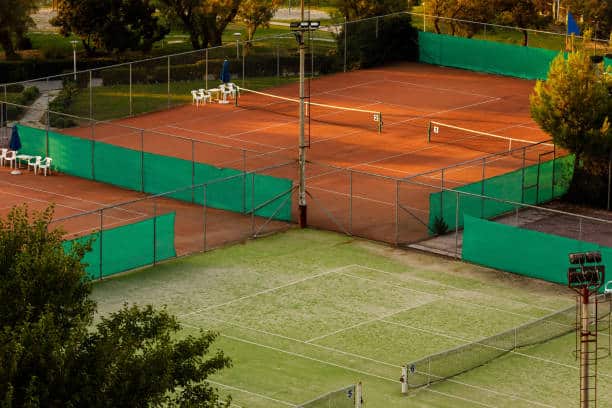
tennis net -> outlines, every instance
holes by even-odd
[[[381,134],[383,125],[382,112],[358,108],[318,103],[305,100],[305,114],[306,120],[343,126],[352,127],[362,127],[368,129],[376,130]],[[239,87],[235,100],[235,105],[247,109],[259,109],[269,111],[281,115],[292,117],[299,118],[299,99],[281,96]]]
[[[330,392],[305,403],[299,405],[298,408],[355,408],[356,404],[356,396],[357,388],[355,384]]]
[[[408,376],[406,380],[409,388],[416,388],[428,385],[435,382],[445,380],[488,363],[506,354],[523,347],[544,343],[575,331],[576,327],[576,306],[572,306],[556,312],[493,336],[459,346],[455,348],[427,356],[406,365]],[[610,305],[598,309],[598,319],[610,314]]]
[[[427,128],[428,143],[439,143],[455,145],[469,149],[493,154],[503,152],[518,151],[522,148],[529,148],[536,147],[544,152],[554,149],[554,144],[549,140],[542,142],[513,138],[480,131],[460,127],[435,121],[430,121]]]

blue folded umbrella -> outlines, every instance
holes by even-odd
[[[220,76],[221,81],[224,83],[229,83],[230,81],[229,62],[228,60],[224,60]]]
[[[18,130],[16,126],[13,126],[11,135],[9,143],[9,148],[12,150],[16,151],[20,150],[22,146],[19,135]]]

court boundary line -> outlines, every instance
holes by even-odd
[[[241,392],[259,397],[268,400],[275,402],[291,407],[298,407],[299,405],[291,403],[287,401],[277,399],[261,394],[250,391],[237,387],[221,383],[217,381],[206,379],[205,381],[209,383],[220,387],[229,389]]]
[[[433,281],[418,277],[412,277],[411,275],[411,279],[417,280],[422,282],[446,287],[455,290],[459,290],[467,292],[472,292],[472,290],[465,289],[460,287],[447,284],[436,281]],[[513,302],[540,309],[553,313],[560,309],[557,309],[541,306],[517,300],[511,299]],[[359,267],[388,275],[395,276],[394,272],[387,271],[380,269],[371,267],[366,265],[356,264]],[[484,292],[488,296],[493,296],[485,292]],[[532,317],[537,319],[538,317]]]
[[[344,272],[340,272],[340,274],[344,274],[353,278],[367,281],[393,287],[402,288],[409,291],[423,293],[428,293],[432,296],[436,297],[440,300],[445,300],[453,302],[465,304],[474,308],[484,308],[496,311],[497,312],[506,314],[513,315],[524,318],[533,319],[538,319],[542,317],[536,317],[529,315],[509,311],[497,308],[493,306],[471,303],[468,301],[453,297],[452,295],[443,296],[443,295],[434,294],[427,292],[423,292],[400,285],[398,285],[386,282],[382,282],[372,279],[362,277],[348,273]]]
[[[345,268],[350,267],[354,264],[351,264],[331,269],[314,275],[310,275],[284,284],[282,285],[270,288],[246,295],[221,303],[194,310],[191,312],[179,315],[176,317],[182,318],[203,312],[204,311],[221,307],[237,302],[258,296],[264,294],[270,293],[284,288],[296,285],[303,282],[336,273]]]

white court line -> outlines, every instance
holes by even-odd
[[[210,316],[205,316],[205,318],[214,320],[224,324],[267,335],[280,338],[286,340],[321,349],[352,357],[370,361],[379,364],[396,368],[401,368],[396,364],[390,363],[361,355],[323,345],[314,343],[308,343],[303,340],[264,330],[258,329],[248,326]]]
[[[480,343],[479,342],[488,338],[488,337],[477,340],[472,340],[458,336],[451,335],[443,332],[427,329],[420,327],[392,321],[382,319],[382,322],[422,332],[436,336],[444,337],[449,339],[461,341],[467,345],[471,343],[476,343],[485,348],[489,348],[500,351],[514,354],[523,357],[539,361],[558,366],[575,370],[579,370],[579,367],[570,365],[557,361],[523,353],[513,350],[509,350],[493,346]],[[599,374],[605,377],[612,377],[612,376],[601,373]]]
[[[204,380],[209,383],[220,387],[229,389],[241,392],[271,401],[275,402],[291,407],[298,407],[298,405],[282,400],[277,399],[261,394],[257,393],[233,386],[232,386],[215,381],[208,379]]]
[[[319,359],[302,354],[289,351],[255,342],[243,339],[235,336],[220,334],[220,336],[236,341],[241,342],[259,347],[268,349],[292,356],[297,357],[327,365],[379,379],[395,383],[397,383],[397,380],[375,374],[361,370]],[[502,396],[519,399],[537,405],[548,407],[550,406],[522,398],[515,395],[489,389],[462,382],[449,378],[444,380],[445,381],[454,383],[482,391]],[[201,327],[185,324],[183,325],[197,329]]]
[[[387,314],[363,321],[359,323],[346,327],[339,329],[329,333],[308,339],[305,343],[312,343],[325,338],[330,337],[343,332],[365,325],[379,321],[385,321],[385,319],[394,315],[420,307],[429,303],[431,303],[428,301],[400,309],[395,311]]]
[[[119,219],[119,221],[108,223],[104,223],[103,226],[104,230],[105,230],[112,226],[125,223],[131,223],[131,221],[139,220],[144,217],[140,216],[137,216],[132,218],[124,219]],[[78,235],[85,232],[99,231],[99,226],[95,227],[86,229],[75,232],[69,232],[66,234],[67,236],[74,235]],[[56,221],[52,221],[52,223],[61,223],[66,221],[70,221],[70,219],[68,220]],[[76,219],[80,217],[76,216],[73,218]]]
[[[202,134],[219,138],[224,139],[265,147],[278,149],[281,146],[274,145],[253,141],[246,140],[237,138],[233,138],[234,134],[227,135],[215,134],[199,130],[193,130],[186,128],[181,127],[174,125],[168,125],[167,127],[184,131],[197,134]],[[261,128],[262,129],[263,130],[271,128],[283,126],[289,123],[293,123],[293,121],[289,122],[285,122],[281,124],[278,124]],[[243,132],[237,135],[257,132],[260,128],[258,128],[247,132]],[[240,147],[236,147],[237,149],[241,149]],[[202,142],[206,144],[203,140]]]
[[[447,88],[434,87],[421,84],[403,81],[386,79],[385,82],[400,83],[423,88],[427,89],[431,89],[441,91],[445,91],[460,94],[483,97],[484,98],[497,98],[492,95],[488,95],[477,93],[467,91],[463,91]]]
[[[460,400],[474,404],[484,407],[489,408],[496,408],[496,406],[483,403],[471,400],[463,397],[457,396],[443,392],[442,391],[434,390],[428,387],[420,389],[423,391],[429,392]]]
[[[37,188],[30,187],[4,181],[0,181],[2,183],[16,187],[36,192],[40,192],[65,198],[72,200],[88,203],[95,204],[99,206],[104,207],[112,206],[114,203],[102,203],[90,200],[75,197],[50,191]],[[121,208],[114,208],[114,209],[123,211],[130,212],[142,215],[143,213],[136,211],[128,210]]]
[[[377,283],[382,285],[394,287],[412,292],[420,293],[425,294],[436,297],[440,299],[447,299],[452,302],[462,303],[472,307],[472,308],[479,307],[488,309],[496,311],[502,313],[513,315],[525,318],[538,319],[539,317],[513,312],[486,305],[476,303],[462,300],[461,299],[453,298],[452,295],[448,295],[444,296],[427,292],[417,290],[409,288],[405,286],[393,284],[392,283],[382,282],[372,279],[361,277],[357,275],[353,275],[349,273],[344,272],[340,272],[339,274],[348,276],[357,279],[359,279],[373,283]]]
[[[486,293],[467,289],[443,283],[437,281],[433,281],[417,277],[411,275],[410,279],[445,287],[470,293],[474,293],[474,292],[479,294],[483,293],[489,296],[493,296]],[[557,309],[536,305],[518,300],[510,299],[512,302],[544,310],[548,312],[557,312]],[[353,266],[366,269],[396,277],[398,276],[394,273],[390,272],[384,270],[363,265],[358,264]],[[533,316],[533,318],[538,318],[540,317]]]
[[[321,277],[335,273],[349,267],[355,266],[353,265],[346,265],[341,267],[329,270],[318,274],[305,277],[279,286],[267,289],[254,293],[237,298],[218,304],[213,305],[198,309],[194,311],[184,314],[177,316],[180,318],[196,314],[208,310],[224,306],[261,295],[273,292],[277,290],[285,288],[296,285],[303,282]]]

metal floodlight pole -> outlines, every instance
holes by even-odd
[[[306,195],[305,178],[306,164],[305,137],[304,133],[305,123],[305,117],[304,113],[305,103],[304,87],[305,69],[305,52],[304,35],[305,31],[302,24],[300,24],[300,31],[298,32],[299,52],[299,97],[300,101],[299,108],[299,195],[298,199],[299,203],[299,226],[304,229],[307,225],[307,210]],[[300,0],[301,18],[300,23],[304,22],[304,0]]]
[[[239,42],[241,35],[241,33],[240,32],[237,32],[233,33],[233,35],[236,39],[236,59],[238,60],[240,57],[239,46]]]
[[[71,40],[70,43],[72,44],[73,50],[73,66],[74,78],[75,82],[77,78],[76,75],[77,70],[76,67],[76,46],[78,43],[78,41],[76,40]]]

